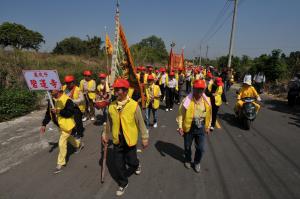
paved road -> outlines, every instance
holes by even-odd
[[[202,162],[202,172],[198,175],[192,170],[185,169],[183,165],[183,139],[177,135],[175,121],[177,111],[169,112],[159,111],[159,128],[150,130],[151,144],[148,149],[139,154],[143,170],[141,176],[132,176],[125,194],[122,198],[198,198],[225,199],[229,198],[278,199],[300,198],[300,158],[299,154],[300,148],[300,107],[290,108],[283,102],[265,97],[264,105],[250,131],[243,130],[234,119],[233,110],[234,102],[233,91],[229,97],[230,105],[223,105],[219,113],[221,128],[216,130],[207,138],[205,155]],[[101,126],[90,124],[87,127],[85,139],[86,147],[80,154],[71,154],[67,166],[61,174],[57,175],[52,174],[57,156],[57,149],[50,146],[27,159],[27,160],[0,175],[0,199],[11,198],[47,198],[70,198],[74,199],[81,198],[115,198],[116,183],[113,179],[114,168],[111,162],[111,148],[108,152],[108,166],[109,170],[104,184],[100,184],[100,168],[99,164],[100,154],[100,134]]]

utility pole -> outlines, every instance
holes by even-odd
[[[200,63],[200,67],[202,64],[202,55],[201,50],[202,52],[202,46],[200,44],[200,61],[199,59]]]
[[[206,60],[208,60],[208,52],[209,46],[207,44],[206,55]]]
[[[232,59],[233,49],[234,37],[236,22],[236,18],[237,10],[238,0],[234,0],[234,10],[232,23],[232,27],[230,39],[230,43],[228,59],[228,63],[227,65],[229,69],[231,66]]]

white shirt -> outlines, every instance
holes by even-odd
[[[171,78],[168,83],[168,87],[170,88],[174,88],[177,87],[178,83],[176,79],[174,77],[171,81]]]
[[[164,84],[165,84],[166,80],[166,76],[167,74],[166,73],[162,75],[161,78],[161,83]]]

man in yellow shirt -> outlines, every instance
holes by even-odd
[[[145,123],[143,119],[141,110],[137,102],[132,99],[128,97],[129,82],[125,79],[118,79],[113,83],[114,93],[117,99],[110,104],[108,110],[108,121],[102,136],[102,142],[107,145],[108,141],[108,131],[106,128],[110,128],[109,129],[112,135],[113,145],[113,161],[115,166],[116,172],[116,180],[119,186],[118,190],[116,191],[116,195],[120,196],[124,194],[125,190],[128,186],[128,176],[134,173],[138,175],[141,173],[141,167],[139,161],[137,157],[137,150],[136,146],[137,144],[139,131],[141,134],[143,147],[146,148],[148,145],[148,141],[149,135],[146,128]]]
[[[107,114],[107,106],[109,103],[110,94],[110,90],[107,79],[106,80],[107,76],[105,73],[99,73],[98,78],[99,76],[100,82],[98,86],[97,85],[96,96],[96,100],[95,105],[97,109],[101,109],[103,114],[103,120],[104,124],[106,122]]]
[[[83,144],[81,143],[79,139],[75,139],[71,134],[72,130],[75,128],[74,113],[74,105],[71,99],[65,94],[64,94],[62,90],[56,90],[52,91],[52,96],[55,100],[55,108],[50,111],[55,114],[57,118],[57,122],[61,132],[58,145],[59,147],[59,151],[56,170],[54,172],[55,174],[61,172],[64,165],[66,165],[67,146],[67,142],[70,142],[77,150],[81,150],[83,148]]]
[[[179,134],[184,137],[185,168],[191,168],[191,160],[192,162],[191,153],[191,146],[194,139],[195,141],[195,146],[194,167],[196,172],[200,173],[200,162],[202,158],[204,151],[205,133],[209,135],[209,129],[211,121],[211,106],[209,98],[204,94],[204,92],[206,85],[204,80],[195,80],[193,86],[193,92],[183,99],[180,105],[178,115],[177,117],[178,129]]]
[[[221,77],[217,77],[215,80],[214,84],[212,85],[211,92],[211,98],[210,96],[212,107],[212,120],[210,130],[213,131],[216,124],[217,116],[219,108],[222,104],[223,84],[224,85]]]
[[[152,75],[148,76],[148,85],[146,88],[146,107],[145,116],[147,128],[148,130],[150,126],[150,114],[152,110],[154,120],[153,125],[154,128],[157,128],[157,124],[158,118],[157,112],[159,107],[160,101],[161,91],[159,86],[154,83],[154,78]]]
[[[248,97],[255,98],[258,100],[256,101],[261,101],[261,99],[255,88],[252,85],[251,76],[245,76],[243,83],[243,85],[239,92],[237,96],[237,102],[234,110],[237,116],[239,111],[243,106],[244,102],[242,99]],[[256,108],[256,112],[258,112],[260,108],[260,106],[258,103],[254,102],[253,102]]]
[[[151,75],[155,78],[156,78],[156,76],[154,72],[153,71],[153,67],[152,66],[148,66],[147,68],[147,72],[144,76],[144,84],[147,84],[148,76]]]
[[[95,100],[96,96],[96,84],[95,80],[92,79],[92,75],[91,71],[87,70],[83,72],[84,78],[84,79],[80,81],[80,86],[79,86],[84,95],[86,103],[85,116],[82,121],[86,121],[89,117],[93,122],[95,119],[94,100]]]
[[[62,89],[65,94],[68,95],[75,105],[74,114],[74,119],[76,123],[76,127],[73,131],[73,135],[74,133],[78,139],[81,139],[83,136],[84,129],[82,119],[82,117],[85,111],[85,100],[82,92],[79,87],[75,85],[75,77],[72,75],[69,75],[65,76],[64,80],[66,84],[64,85],[63,85]]]

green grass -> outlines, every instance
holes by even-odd
[[[40,91],[30,92],[23,77],[22,70],[54,69],[58,71],[62,84],[63,82],[63,77],[68,74],[75,75],[77,83],[83,78],[82,72],[87,69],[93,71],[93,77],[97,80],[97,74],[102,71],[105,71],[106,61],[96,58],[90,58],[82,56],[64,55],[55,55],[48,53],[41,53],[25,51],[8,51],[0,50],[0,122],[19,116],[23,115],[33,110],[37,109],[42,95]]]

